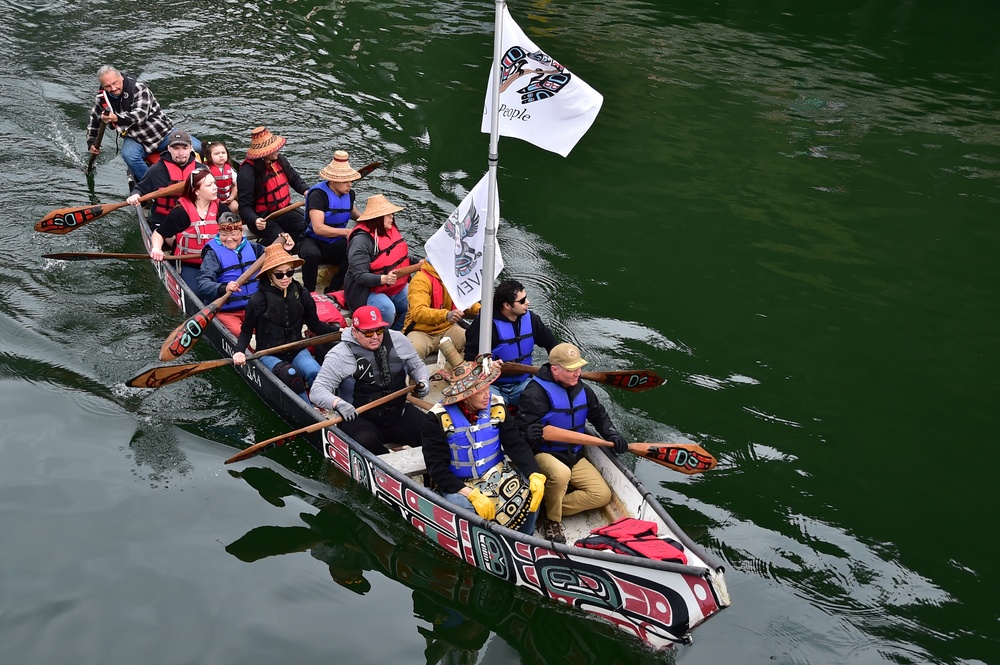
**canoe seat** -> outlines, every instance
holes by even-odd
[[[423,483],[423,479],[427,472],[422,452],[422,448],[418,447],[405,447],[379,456],[379,458],[405,475]]]

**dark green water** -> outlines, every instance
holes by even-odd
[[[487,137],[478,131],[491,47],[492,2],[74,4],[0,2],[8,43],[0,56],[0,451],[0,638],[6,663],[156,663],[471,662],[486,663],[999,663],[994,471],[1000,459],[997,442],[1000,210],[1000,8],[992,3],[849,2],[823,7],[807,3],[720,2],[513,3],[511,13],[531,38],[606,96],[595,125],[566,160],[510,138],[500,140],[501,243],[509,274],[525,283],[536,307],[562,338],[577,341],[595,368],[655,367],[670,383],[648,394],[606,393],[613,416],[634,440],[695,439],[719,457],[720,469],[692,479],[640,462],[638,472],[691,535],[727,561],[732,607],[696,632],[694,645],[657,658],[601,628],[445,559],[328,471],[307,446],[291,446],[241,468],[222,467],[234,447],[287,430],[236,378],[222,372],[147,393],[122,386],[154,353],[179,318],[148,268],[140,263],[54,263],[38,257],[54,251],[138,251],[141,241],[127,210],[66,236],[42,236],[30,227],[53,208],[125,198],[121,161],[103,157],[91,187],[83,176],[84,128],[97,68],[107,61],[142,75],[178,124],[243,152],[252,126],[263,123],[289,139],[285,154],[309,180],[342,147],[358,162],[385,161],[358,194],[384,193],[407,207],[401,225],[416,245],[429,237],[486,168]]]

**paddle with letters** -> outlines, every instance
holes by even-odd
[[[144,371],[126,382],[127,386],[141,388],[159,388],[216,368],[233,364],[232,357],[215,360],[182,364],[161,365]],[[248,361],[266,356],[316,345],[340,341],[341,333],[338,331],[269,348],[247,356]]]
[[[206,329],[222,307],[233,293],[227,290],[226,293],[204,307],[186,320],[169,335],[161,347],[159,354],[159,359],[164,362],[177,359],[197,343]],[[236,281],[241,288],[248,281],[257,274],[264,262],[266,254],[261,255]],[[281,237],[275,242],[282,242]]]
[[[41,232],[60,235],[69,233],[109,213],[129,205],[126,201],[110,204],[101,204],[71,208],[62,208],[51,212],[35,225],[35,230]],[[156,198],[177,196],[181,194],[184,186],[184,182],[175,183],[139,197],[139,203],[148,201]]]
[[[255,444],[231,457],[225,461],[225,464],[241,461],[265,452],[291,441],[303,434],[314,432],[341,422],[343,418],[338,416],[331,418]],[[408,394],[414,390],[416,386],[408,386],[399,390],[356,408],[359,414]]]
[[[591,381],[617,387],[629,391],[638,392],[648,390],[662,385],[664,381],[654,370],[617,370],[615,371],[581,371],[581,378]],[[501,369],[502,374],[536,374],[540,367],[510,362],[504,362]]]
[[[42,258],[59,260],[76,261],[103,259],[144,259],[149,260],[152,258],[148,254],[136,253],[114,253],[92,252],[65,252],[63,253],[42,254]],[[193,254],[177,255],[166,254],[163,260],[172,261],[201,259],[201,254]]]
[[[628,443],[629,452],[676,471],[689,475],[701,473],[715,468],[718,462],[710,453],[697,444],[689,443]],[[543,428],[543,438],[547,441],[572,445],[589,445],[605,447],[613,447],[614,443],[594,436],[549,425]]]

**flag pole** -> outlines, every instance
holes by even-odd
[[[494,68],[491,75],[490,136],[488,160],[488,171],[489,175],[486,224],[483,251],[483,262],[479,343],[480,353],[486,353],[492,350],[492,327],[497,221],[494,215],[497,197],[497,175],[499,134],[498,130],[500,86],[500,75]],[[502,35],[503,11],[507,0],[495,0],[494,54],[490,67],[495,68],[502,58]]]

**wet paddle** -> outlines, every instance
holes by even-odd
[[[629,451],[639,456],[676,471],[690,475],[704,472],[716,468],[717,460],[698,444],[684,443],[630,443],[628,447]],[[547,424],[543,429],[543,438],[547,441],[572,445],[589,445],[605,447],[614,447],[613,443],[600,438]]]
[[[175,364],[154,367],[139,374],[126,382],[127,386],[141,388],[157,388],[174,383],[215,368],[234,364],[232,357],[215,360],[182,364]],[[340,331],[319,336],[309,338],[262,350],[246,357],[247,361],[292,350],[339,341],[341,337]]]
[[[65,252],[63,253],[43,254],[42,258],[71,261],[77,261],[101,259],[152,259],[148,254],[134,253],[113,253],[91,252]],[[164,260],[172,261],[183,260],[192,260],[201,258],[200,254],[177,255],[165,254]]]
[[[125,201],[111,204],[102,204],[72,208],[62,208],[51,212],[38,222],[34,227],[36,231],[53,234],[66,234],[105,215],[128,205]],[[180,194],[184,186],[184,182],[179,182],[157,190],[139,198],[140,203],[161,197],[176,196]]]
[[[636,392],[648,390],[663,385],[663,379],[653,370],[618,370],[616,371],[581,371],[581,378],[591,381],[606,384],[630,391]],[[501,370],[503,374],[536,374],[540,367],[509,362],[505,362]]]
[[[200,338],[217,314],[221,307],[229,298],[232,292],[227,292],[194,314],[186,320],[169,335],[161,347],[159,354],[159,359],[164,362],[176,359],[188,351]],[[262,254],[236,281],[241,287],[258,272],[263,264],[266,254]]]
[[[340,422],[344,419],[338,415],[334,417],[255,444],[231,457],[224,462],[228,464],[244,460],[262,453],[267,452],[276,447],[292,441],[301,435],[320,430]],[[408,386],[357,408],[356,412],[361,413],[408,394],[414,390],[416,386]]]
[[[100,124],[97,135],[95,140],[94,147],[99,150],[101,146],[107,125],[108,124],[100,121]],[[95,162],[98,156],[96,153],[90,153],[89,159],[85,171],[88,174],[92,172],[94,167]]]

